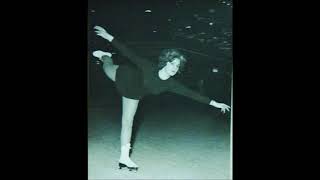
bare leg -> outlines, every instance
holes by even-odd
[[[123,164],[130,168],[137,168],[138,166],[129,158],[129,154],[131,147],[130,141],[131,141],[132,130],[134,117],[138,106],[139,100],[131,99],[124,97],[122,97],[122,110],[121,141],[121,153],[119,161],[119,163]],[[115,82],[116,74],[119,65],[115,65],[114,66],[113,61],[110,57],[105,55],[106,56],[102,56],[100,60],[103,62],[103,68],[105,73],[108,77],[110,79]]]
[[[122,97],[122,103],[123,101],[122,108],[122,118],[121,137],[121,154],[119,162],[124,164],[130,167],[138,167],[129,157],[130,144],[132,132],[133,122],[136,111],[138,106],[139,100],[130,99],[125,97]]]
[[[132,129],[134,117],[138,106],[139,100],[130,99],[125,97],[122,97],[123,102],[122,107],[122,120],[121,139],[121,146],[128,144],[131,141]]]
[[[122,97],[122,110],[121,141],[121,153],[119,161],[119,168],[127,166],[130,169],[134,169],[138,167],[129,157],[129,153],[131,148],[130,140],[131,141],[132,130],[134,117],[138,106],[139,100],[131,99],[124,97]],[[116,74],[119,65],[114,65],[113,61],[109,56],[105,55],[100,58],[100,59],[103,63],[103,69],[108,78],[115,82]]]
[[[108,77],[110,79],[115,82],[116,72],[119,66],[120,65],[114,65],[112,58],[111,58],[107,56],[103,56],[102,55],[101,60],[103,63],[103,68],[105,73]]]
[[[132,133],[132,129],[134,117],[138,106],[139,100],[131,99],[124,97],[122,97],[123,104],[122,105],[122,120],[121,139],[121,146],[123,146],[129,143],[130,143]],[[104,71],[109,78],[113,81],[115,81],[116,73],[117,69],[119,66],[118,65],[114,65],[111,58],[107,56],[102,56],[101,61],[104,63],[103,66]]]

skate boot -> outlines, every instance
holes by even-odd
[[[95,51],[93,52],[93,56],[99,59],[99,60],[103,60],[101,59],[103,55],[104,57],[105,55],[111,58],[112,56],[112,54],[108,52],[104,52],[100,50]]]
[[[131,148],[130,145],[130,143],[127,144],[121,147],[121,153],[119,161],[119,169],[123,169],[121,168],[125,167],[129,169],[129,171],[135,170],[136,171],[138,170],[138,166],[129,158],[129,152]]]

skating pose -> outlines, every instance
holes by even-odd
[[[140,100],[146,95],[151,94],[159,94],[167,91],[188,97],[199,102],[207,104],[221,109],[222,112],[229,111],[230,107],[228,105],[214,101],[207,97],[203,96],[196,92],[186,87],[176,80],[172,78],[175,74],[181,71],[186,61],[184,55],[176,49],[166,49],[161,52],[159,58],[159,63],[156,64],[141,57],[136,54],[117,39],[110,34],[103,28],[99,26],[95,26],[94,29],[98,36],[100,36],[110,42],[121,54],[129,59],[135,66],[127,64],[119,65],[115,65],[113,62],[111,53],[98,50],[93,52],[93,56],[98,58],[103,64],[103,69],[108,78],[115,82],[117,90],[119,91],[122,96],[122,115],[121,138],[121,153],[119,161],[119,168],[126,167],[130,170],[137,170],[139,166],[130,159],[129,154],[131,147],[130,140],[131,142],[132,129],[134,117]]]

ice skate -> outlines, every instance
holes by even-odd
[[[130,145],[130,143],[128,143],[128,144],[121,147],[121,155],[119,161],[119,169],[125,168],[124,167],[129,169],[129,171],[135,170],[136,171],[138,170],[138,166],[129,158],[129,152],[131,148]]]

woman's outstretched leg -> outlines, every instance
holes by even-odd
[[[112,54],[108,52],[104,52],[99,50],[93,52],[93,56],[97,57],[103,64],[103,69],[108,78],[115,82],[116,72],[119,66],[114,64],[112,58]]]
[[[129,158],[129,154],[131,147],[130,141],[131,141],[132,130],[134,117],[138,106],[139,100],[130,99],[125,97],[122,97],[122,103],[123,101],[122,108],[122,117],[121,136],[121,153],[119,162],[120,168],[123,164],[128,167],[133,168],[137,168],[138,166]]]

